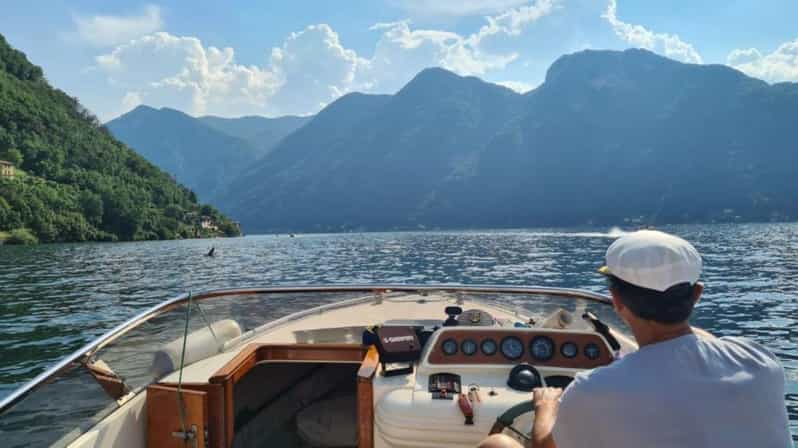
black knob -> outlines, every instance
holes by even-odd
[[[530,391],[542,385],[538,371],[530,364],[523,363],[514,367],[510,373],[507,382],[508,386],[516,390],[525,391]]]

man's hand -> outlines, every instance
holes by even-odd
[[[563,389],[559,388],[551,387],[543,387],[539,388],[535,388],[533,391],[533,398],[536,408],[540,405],[547,405],[554,404],[558,405],[560,396],[562,395]]]
[[[532,434],[532,446],[536,448],[556,448],[556,445],[551,434],[554,426],[559,405],[559,399],[563,391],[561,388],[544,387],[533,389],[533,397],[535,412]]]

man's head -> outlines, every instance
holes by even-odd
[[[702,266],[702,260],[696,249],[688,242],[678,237],[657,231],[644,230],[628,234],[615,241],[608,249],[606,255],[606,265],[600,269],[601,273],[607,276],[616,309],[628,323],[640,320],[662,325],[671,325],[684,323],[689,317],[703,289],[698,281]]]

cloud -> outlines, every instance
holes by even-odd
[[[273,114],[304,114],[317,111],[333,100],[357,87],[363,90],[368,90],[369,85],[362,85],[357,76],[365,70],[370,62],[358,56],[356,52],[343,46],[338,35],[328,24],[310,25],[301,32],[290,34],[281,47],[272,49],[269,70],[279,82],[280,88],[265,106]]]
[[[518,36],[526,26],[551,13],[559,4],[554,0],[539,0],[531,4],[508,10],[498,15],[486,17],[488,24],[482,27],[476,36],[480,39],[492,35],[503,33],[513,36]]]
[[[371,29],[383,33],[376,45],[374,55],[368,65],[370,79],[365,83],[380,91],[392,91],[399,88],[413,77],[418,71],[431,66],[439,66],[463,75],[472,75],[483,76],[489,73],[501,70],[520,56],[516,50],[496,50],[488,47],[499,38],[516,38],[527,27],[542,18],[552,13],[559,5],[556,0],[538,0],[527,5],[507,10],[497,15],[485,17],[487,23],[472,34],[464,35],[447,31],[413,28],[409,20],[376,24]]]
[[[487,24],[472,34],[464,35],[447,31],[413,28],[408,20],[376,24],[371,29],[380,33],[372,58],[365,58],[343,45],[337,33],[327,24],[312,25],[289,35],[280,46],[272,48],[263,64],[247,66],[237,62],[233,48],[206,47],[199,38],[158,32],[131,39],[96,57],[96,69],[105,76],[108,84],[119,92],[122,104],[113,111],[129,109],[131,105],[145,103],[157,107],[173,107],[195,115],[208,114],[231,116],[250,114],[284,115],[314,113],[342,95],[354,90],[393,94],[421,70],[431,66],[440,66],[463,75],[482,75],[503,69],[519,56],[515,51],[488,51],[482,45],[498,36],[517,36],[527,26],[554,11],[555,0],[538,0],[533,3],[486,18]]]
[[[757,48],[741,49],[734,49],[727,57],[727,64],[751,76],[771,82],[780,82],[787,81],[798,82],[798,39],[781,44],[776,50],[764,56]]]
[[[162,29],[164,25],[159,7],[154,5],[147,5],[140,15],[121,16],[99,15],[86,17],[74,14],[73,19],[78,37],[89,44],[100,47],[107,47],[117,45],[133,39]]]
[[[663,54],[667,57],[685,62],[694,63],[702,63],[702,58],[692,45],[683,41],[676,35],[664,33],[656,33],[651,31],[640,25],[632,24],[621,21],[617,16],[617,0],[609,0],[608,6],[602,17],[609,22],[617,36],[631,45],[648,49]]]
[[[511,8],[527,3],[529,0],[392,0],[391,3],[413,14],[421,16],[470,16],[499,13]]]
[[[495,83],[497,84],[506,87],[519,93],[525,93],[530,91],[534,89],[538,86],[530,83],[515,81],[499,81]]]
[[[211,111],[221,114],[261,112],[264,102],[276,91],[280,84],[273,73],[254,66],[245,66],[236,63],[233,48],[204,47],[199,39],[192,37],[179,37],[163,32],[159,32],[139,38],[118,46],[112,52],[96,57],[97,67],[107,75],[110,84],[127,92],[137,92],[134,98],[152,105],[173,107],[195,114],[202,114]],[[131,96],[122,100],[131,103]]]

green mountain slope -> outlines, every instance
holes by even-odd
[[[220,204],[252,231],[332,231],[356,228],[379,229],[430,227],[513,227],[555,225],[646,223],[746,220],[798,220],[798,149],[794,116],[798,115],[798,84],[767,84],[724,66],[683,64],[643,50],[622,51],[584,51],[560,58],[551,67],[542,86],[524,95],[469,77],[463,78],[440,69],[425,70],[394,96],[349,95],[331,104],[309,123],[280,142],[266,157],[234,182]]]
[[[176,183],[166,174],[111,136],[89,112],[75,99],[49,85],[44,78],[41,69],[28,61],[24,54],[14,49],[0,35],[0,158],[12,158],[19,170],[14,178],[0,178],[0,232],[28,227],[41,241],[130,240],[187,237],[202,233],[197,225],[198,215],[212,215],[224,234],[237,234],[235,227],[211,207],[198,205],[192,192]]]
[[[125,143],[158,167],[174,176],[178,182],[186,185],[195,192],[200,200],[213,203],[222,188],[233,179],[235,175],[255,161],[257,152],[253,145],[244,140],[219,131],[182,112],[167,108],[156,109],[146,106],[139,106],[133,110],[105,124],[114,136]]]

